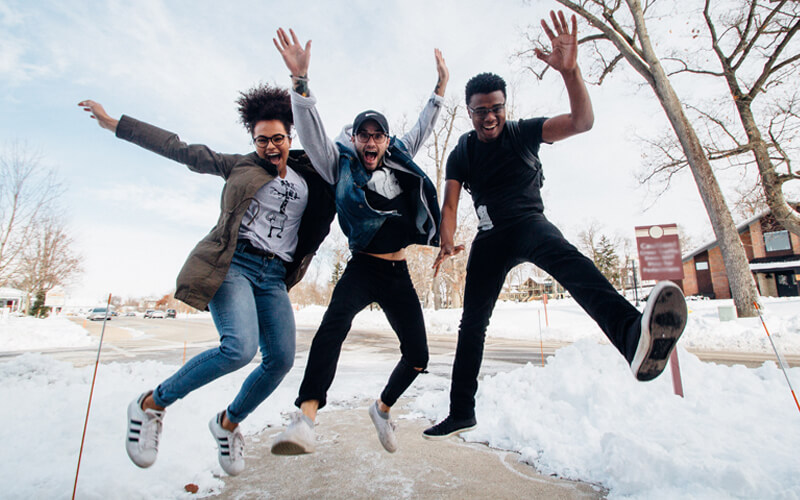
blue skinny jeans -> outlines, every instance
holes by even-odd
[[[272,393],[292,367],[295,354],[295,324],[293,311],[284,282],[285,272],[284,263],[279,259],[244,253],[241,243],[234,254],[231,265],[224,281],[210,302],[209,308],[220,337],[220,345],[197,355],[190,360],[173,375],[159,385],[153,393],[153,399],[158,406],[166,407],[198,388],[226,374],[242,368],[253,359],[259,347],[261,352],[261,362],[246,379],[232,403],[226,409],[228,419],[235,423],[241,422]]]

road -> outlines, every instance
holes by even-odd
[[[179,363],[208,348],[218,344],[218,335],[211,319],[207,317],[168,319],[144,319],[140,317],[118,317],[106,323],[102,356],[103,361],[122,361],[140,358]],[[531,340],[487,338],[484,356],[484,374],[491,373],[494,365],[531,363],[538,366],[542,366],[542,359],[553,355],[556,350],[568,344],[564,342],[545,342],[540,346],[540,342]],[[373,352],[398,353],[398,341],[395,335],[389,331],[355,329],[350,332],[343,350],[357,350],[366,349]],[[703,361],[730,365],[739,364],[754,368],[775,359],[773,353],[751,353],[692,350]],[[446,358],[454,353],[456,342],[455,335],[429,335],[428,342],[432,359]],[[95,362],[96,348],[88,349],[51,350],[51,355],[79,366]],[[315,331],[315,327],[297,327],[297,352],[304,360]],[[75,322],[82,325],[94,336],[100,337],[103,321],[87,321],[76,317]],[[430,371],[449,375],[450,365],[443,363],[439,367],[433,362]],[[790,367],[800,366],[800,355],[784,356]]]

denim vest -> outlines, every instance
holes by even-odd
[[[338,219],[343,232],[348,238],[350,250],[354,253],[360,251],[367,246],[387,218],[400,215],[396,212],[375,211],[367,202],[365,190],[371,174],[367,172],[354,152],[338,142],[339,156],[338,177],[335,196]],[[441,217],[435,187],[428,177],[414,162],[402,143],[393,136],[383,160],[390,158],[394,161],[392,167],[419,178],[419,190],[400,196],[414,196],[416,234],[410,244],[439,245],[439,228]]]

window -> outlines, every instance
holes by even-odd
[[[702,261],[704,262],[696,262],[695,265],[696,270],[701,271],[706,270],[710,269],[709,268],[708,262]]]
[[[764,238],[766,250],[767,252],[771,252],[787,250],[791,250],[791,244],[788,231],[784,230],[783,231],[779,231],[764,233]]]

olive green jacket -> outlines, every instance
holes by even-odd
[[[221,197],[221,212],[216,225],[196,246],[188,257],[177,278],[175,297],[193,307],[204,310],[226,276],[235,250],[240,223],[256,192],[277,175],[276,168],[253,152],[246,154],[220,154],[203,145],[186,145],[176,134],[123,115],[116,130],[116,136],[151,151],[185,165],[192,171],[221,176],[225,181]],[[293,262],[287,264],[285,281],[288,289],[301,280],[318,248],[328,233],[335,213],[335,204],[332,189],[316,172],[302,150],[291,150],[288,165],[305,179],[309,190],[308,203],[302,218]]]

